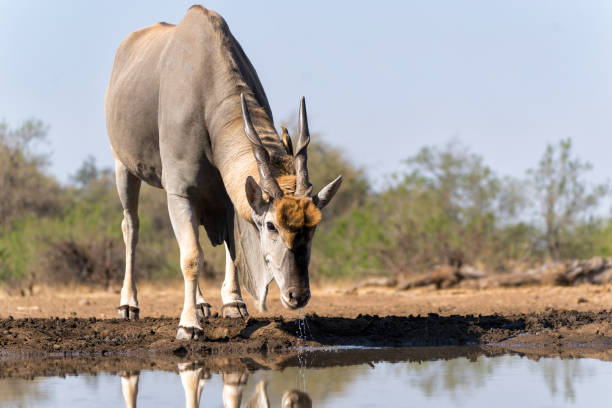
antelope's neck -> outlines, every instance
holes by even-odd
[[[220,172],[227,192],[236,210],[241,217],[252,222],[250,206],[246,198],[245,187],[246,180],[249,175],[260,183],[259,173],[250,143],[245,134],[241,114],[239,97],[237,96],[231,105],[232,109],[222,109],[216,116],[215,120],[211,120],[208,126],[215,165]],[[249,108],[253,124],[264,145],[271,156],[282,156],[286,154],[281,141],[265,111],[255,102],[249,102]]]

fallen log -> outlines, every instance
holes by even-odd
[[[550,262],[535,268],[524,271],[519,270],[508,273],[495,273],[483,271],[467,265],[457,268],[446,265],[437,267],[427,274],[407,280],[399,284],[397,289],[402,290],[433,285],[438,289],[449,288],[459,286],[465,288],[503,287],[516,287],[534,285],[550,285],[569,286],[587,283],[594,284],[603,284],[612,283],[612,258],[595,257],[587,260],[575,260],[564,262]]]

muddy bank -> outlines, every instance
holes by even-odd
[[[593,312],[563,311],[550,310],[542,313],[504,315],[457,315],[443,316],[433,313],[423,316],[380,316],[360,315],[354,318],[307,315],[305,328],[300,328],[300,320],[271,317],[235,319],[209,318],[203,324],[204,333],[198,340],[182,341],[174,339],[179,319],[171,318],[145,318],[138,321],[126,321],[115,319],[77,318],[46,318],[0,319],[0,356],[39,356],[44,355],[63,356],[162,355],[189,358],[214,355],[219,356],[233,356],[278,353],[300,346],[356,346],[375,347],[448,346],[472,344],[489,344],[497,347],[558,350],[584,348],[602,351],[612,347],[612,313],[607,311]],[[300,332],[305,333],[305,340],[300,336]]]

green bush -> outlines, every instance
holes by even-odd
[[[382,249],[389,245],[383,226],[377,219],[373,206],[366,205],[362,208],[357,208],[344,215],[337,217],[332,224],[324,227],[316,233],[313,244],[312,257],[312,269],[315,275],[328,278],[349,277],[357,277],[366,274],[384,273],[384,263],[380,256]]]
[[[400,171],[390,176],[384,184],[372,187],[363,168],[353,164],[341,151],[313,135],[309,151],[310,176],[316,192],[341,173],[343,177],[342,188],[324,213],[313,242],[311,268],[312,279],[356,278],[376,274],[405,274],[427,270],[438,264],[470,264],[493,270],[505,270],[543,262],[550,258],[563,259],[612,256],[612,217],[596,217],[601,199],[609,192],[606,185],[588,185],[586,177],[591,165],[573,157],[570,140],[548,146],[538,166],[523,179],[500,177],[478,156],[456,141],[441,147],[425,147],[405,161]],[[0,188],[4,194],[0,206],[0,282],[30,286],[34,283],[63,284],[70,282],[104,287],[122,281],[125,252],[121,232],[122,209],[115,189],[113,171],[97,167],[94,158],[87,158],[71,179],[71,185],[63,186],[47,173],[48,156],[40,150],[48,128],[40,121],[30,120],[15,130],[0,122]],[[140,198],[140,231],[136,257],[136,276],[138,280],[180,279],[178,247],[169,221],[165,192],[143,185]],[[225,252],[222,246],[212,247],[203,230],[200,235],[206,261],[205,272],[209,278],[224,271]]]

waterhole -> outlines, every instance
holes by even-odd
[[[446,407],[589,406],[607,406],[609,399],[607,393],[609,380],[612,376],[612,363],[594,358],[567,359],[496,350],[483,347],[460,346],[456,347],[426,347],[369,349],[365,348],[327,348],[323,350],[303,349],[299,352],[237,359],[209,356],[199,360],[189,360],[126,356],[115,358],[64,358],[37,360],[15,359],[0,380],[0,407],[48,407],[69,406],[106,407],[111,406],[172,407],[177,406],[224,407]]]

